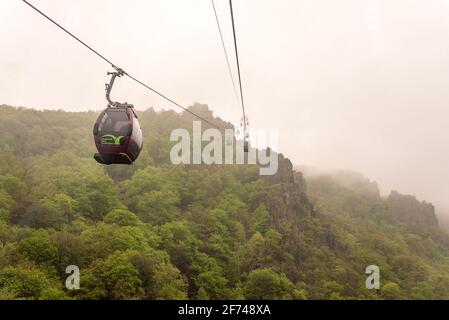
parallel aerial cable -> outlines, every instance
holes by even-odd
[[[98,52],[70,32],[37,8],[25,0],[21,0],[33,9],[51,22],[62,30],[80,43],[110,65],[116,70],[122,73],[139,84],[168,101],[187,112],[201,120],[218,129],[221,128],[210,121],[202,117],[182,106],[176,102],[160,92],[152,88],[148,85],[127,73],[125,71],[118,67],[103,55]]]
[[[237,103],[240,108],[240,99],[238,95],[237,90],[234,79],[230,64],[229,59],[226,48],[220,23],[215,5],[214,0],[211,0],[212,5],[214,12],[216,21],[220,36],[223,49],[227,64],[230,77],[233,87]]]
[[[239,80],[240,92],[242,107],[243,115],[244,135],[244,140],[246,141],[247,122],[246,117],[243,92],[241,76],[239,59],[237,42],[234,17],[232,2],[232,0],[229,0],[231,15],[233,32],[235,52],[237,65],[238,75]]]

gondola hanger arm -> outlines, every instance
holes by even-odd
[[[106,84],[106,99],[108,102],[108,106],[117,108],[120,107],[129,107],[133,108],[133,105],[126,103],[128,102],[122,103],[114,101],[111,100],[110,96],[115,80],[117,77],[121,77],[127,73],[122,70],[122,69],[114,67],[117,70],[114,72],[109,72],[106,74],[111,75],[111,78],[109,84]]]

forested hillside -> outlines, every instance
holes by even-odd
[[[183,127],[191,130],[192,116],[171,111],[157,112],[151,109],[139,113],[145,144],[141,156],[133,166],[101,166],[91,158],[95,150],[91,134],[97,112],[73,113],[58,111],[40,111],[0,106],[0,299],[400,299],[449,298],[449,236],[438,227],[433,206],[396,192],[385,199],[380,196],[376,185],[359,176],[321,176],[305,179],[301,173],[294,171],[291,162],[280,154],[278,174],[261,178],[255,165],[175,166],[169,160],[171,129]],[[81,272],[81,290],[68,291],[65,287],[67,265],[78,265]],[[381,290],[367,290],[365,267],[375,264],[381,268]],[[224,126],[230,126],[214,117],[206,105],[193,105],[195,112]]]

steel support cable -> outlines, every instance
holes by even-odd
[[[241,99],[243,115],[244,129],[244,139],[246,142],[246,133],[247,125],[245,109],[244,101],[244,97],[243,93],[241,76],[239,59],[238,50],[237,40],[235,26],[234,15],[233,11],[232,0],[229,0],[231,16],[234,40],[235,53],[236,57],[237,66],[239,82]]]
[[[240,99],[238,95],[232,71],[230,64],[228,55],[225,44],[223,35],[218,16],[215,5],[214,0],[211,0],[212,5],[214,12],[216,21],[220,36],[223,49],[229,73],[237,103],[239,108],[241,107]]]
[[[26,0],[21,0],[33,9],[51,22],[91,51],[103,60],[112,66],[115,70],[120,71],[125,75],[139,84],[150,90],[164,99],[168,101],[190,114],[218,129],[222,129],[210,121],[198,115],[177,103],[173,100],[169,98],[165,95],[154,89],[149,86],[136,78],[130,75],[118,67],[108,59],[90,46],[77,37],[51,18],[33,5]]]

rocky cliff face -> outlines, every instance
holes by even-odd
[[[270,187],[270,192],[265,202],[267,208],[271,214],[274,222],[279,226],[285,222],[292,223],[293,229],[300,230],[300,219],[305,216],[312,216],[317,217],[318,213],[314,208],[306,193],[306,183],[301,173],[293,171],[293,166],[290,160],[279,153],[278,158],[278,170],[276,174],[271,176],[263,176],[262,178]]]
[[[263,176],[264,181],[265,181],[270,184],[276,184],[281,183],[292,184],[296,181],[295,180],[292,162],[287,158],[285,158],[282,154],[278,154],[278,169],[277,173],[273,175]]]
[[[438,226],[438,220],[435,213],[435,207],[430,203],[423,201],[421,202],[416,199],[416,197],[409,195],[404,195],[400,194],[396,191],[392,191],[387,199],[387,203],[389,207],[393,209],[393,211],[398,218],[410,224],[423,224],[431,226]]]
[[[348,171],[334,171],[324,172],[317,169],[312,170],[305,168],[306,179],[311,183],[311,187],[320,198],[320,192],[331,193],[327,195],[334,198],[334,202],[342,201],[349,207],[356,208],[353,213],[362,213],[367,207],[371,207],[372,211],[367,214],[373,214],[381,209],[381,207],[387,207],[389,214],[400,222],[405,223],[411,226],[424,226],[433,227],[438,225],[438,221],[435,213],[435,209],[433,205],[424,201],[420,202],[413,196],[400,194],[394,190],[386,199],[381,196],[376,182],[369,180],[360,173]],[[357,210],[358,203],[365,204]],[[302,176],[297,174],[297,179],[301,180]],[[334,188],[338,186],[342,188]],[[325,179],[328,179],[327,183]]]

